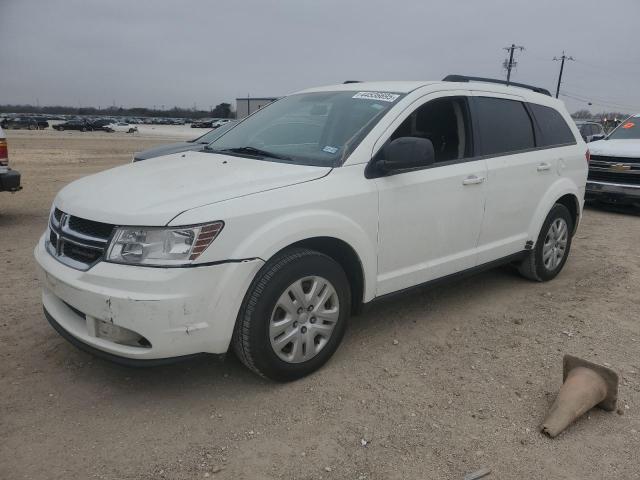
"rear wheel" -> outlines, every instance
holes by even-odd
[[[272,259],[258,273],[245,298],[237,320],[232,343],[235,353],[244,364],[258,374],[279,381],[288,381],[300,378],[318,369],[333,355],[343,338],[349,316],[351,302],[349,282],[341,266],[330,257],[312,250],[298,248],[285,251]]]
[[[569,254],[572,239],[573,225],[573,220],[569,211],[564,205],[555,204],[549,213],[543,225],[534,248],[522,262],[519,267],[520,273],[526,278],[537,281],[547,281],[556,277],[563,268]]]

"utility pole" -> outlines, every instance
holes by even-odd
[[[558,98],[559,94],[560,87],[563,74],[564,64],[565,64],[565,60],[574,61],[576,60],[574,58],[570,56],[566,56],[564,50],[563,53],[561,57],[560,58],[554,57],[553,60],[556,61],[561,61],[561,65],[560,70],[557,86],[556,94],[556,98]]]
[[[514,69],[517,65],[517,61],[514,61],[514,51],[517,49],[521,51],[525,49],[523,46],[518,46],[514,44],[508,47],[504,47],[504,50],[509,51],[509,59],[507,60],[505,59],[503,63],[503,67],[507,72],[507,86],[510,82],[511,72],[513,67]]]

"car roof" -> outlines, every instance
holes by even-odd
[[[438,87],[449,90],[459,90],[478,91],[510,95],[517,95],[525,98],[525,100],[545,105],[554,106],[562,105],[561,101],[547,95],[535,92],[527,88],[512,85],[508,86],[500,84],[485,82],[478,80],[465,82],[435,81],[386,81],[364,82],[352,82],[334,85],[330,85],[306,89],[294,93],[306,93],[336,91],[367,91],[390,92],[406,94],[423,87],[431,87],[434,91]]]

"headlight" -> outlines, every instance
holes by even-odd
[[[139,265],[176,266],[189,264],[200,256],[219,234],[224,226],[224,222],[218,221],[212,223],[186,227],[171,227],[167,228],[145,227],[121,227],[116,230],[107,252],[106,260],[110,262]]]

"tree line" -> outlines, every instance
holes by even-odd
[[[129,108],[117,107],[100,108],[94,107],[47,106],[21,105],[11,105],[13,104],[0,105],[0,113],[42,114],[55,115],[73,115],[102,116],[100,115],[143,117],[155,117],[188,118],[193,119],[213,117],[214,118],[235,118],[235,113],[231,108],[231,104],[223,102],[217,105],[212,110],[203,110],[183,108],[176,106],[170,109],[156,109],[141,107],[133,107]]]

